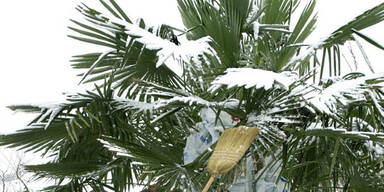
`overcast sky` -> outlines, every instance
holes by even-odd
[[[103,11],[96,0],[62,0],[58,1],[48,0],[27,1],[23,0],[9,0],[1,2],[0,11],[1,24],[0,37],[0,55],[1,71],[0,80],[1,84],[0,105],[0,115],[1,123],[0,132],[11,132],[22,127],[30,120],[31,116],[15,114],[4,107],[16,103],[55,101],[64,91],[73,91],[80,79],[75,77],[77,71],[71,70],[68,60],[74,55],[96,49],[89,45],[69,39],[66,35],[70,33],[67,28],[70,18],[80,19],[80,14],[74,9],[76,5],[82,2]],[[319,19],[318,26],[311,40],[320,39],[368,9],[383,2],[383,0],[318,0]],[[178,27],[182,27],[175,0],[116,0],[133,19],[142,17],[150,23],[166,23]],[[378,72],[384,72],[384,51],[365,45],[368,50],[368,54],[372,59],[372,63]],[[363,31],[384,45],[384,23]]]

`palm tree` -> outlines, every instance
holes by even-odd
[[[265,173],[274,172],[274,181],[290,191],[384,191],[383,162],[384,147],[382,87],[384,76],[373,73],[368,75],[357,71],[347,73],[341,58],[341,48],[347,42],[362,38],[380,49],[384,48],[360,31],[384,20],[384,3],[372,8],[315,44],[304,44],[305,39],[314,31],[317,17],[314,11],[316,0],[310,1],[300,13],[296,23],[291,17],[298,9],[300,0],[177,0],[185,29],[178,29],[168,25],[148,26],[143,19],[133,22],[114,0],[99,0],[111,16],[106,15],[83,4],[76,9],[85,17],[86,23],[73,20],[72,30],[76,33],[72,38],[101,47],[102,52],[73,56],[72,67],[81,70],[81,83],[94,83],[94,88],[82,93],[68,94],[65,101],[47,105],[22,105],[8,106],[13,110],[38,113],[35,119],[24,129],[12,134],[1,136],[0,145],[38,153],[53,159],[49,163],[25,166],[27,170],[35,173],[37,178],[57,179],[56,185],[46,187],[43,191],[130,191],[134,185],[142,185],[150,191],[200,191],[210,176],[205,169],[211,150],[207,149],[189,163],[184,163],[184,148],[189,137],[199,131],[199,125],[203,120],[200,113],[204,110],[215,116],[210,123],[219,130],[229,128],[227,121],[233,127],[242,125],[259,127],[262,132],[237,166],[211,187],[211,191],[226,191],[244,175],[244,169],[251,173],[252,185],[254,189]]]

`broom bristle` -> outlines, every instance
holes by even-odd
[[[255,138],[259,132],[258,127],[249,127],[241,126],[236,128],[228,129],[222,134],[208,163],[207,169],[213,176],[217,176],[225,173],[232,169],[238,162],[242,157],[248,149]]]

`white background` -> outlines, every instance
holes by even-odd
[[[81,19],[79,13],[74,9],[78,3],[83,2],[105,13],[96,0],[71,0],[37,0],[33,1],[21,0],[10,0],[1,2],[0,11],[0,113],[0,132],[12,132],[23,127],[33,117],[29,115],[15,114],[4,107],[11,104],[52,101],[60,97],[62,92],[75,90],[79,79],[76,75],[78,71],[71,70],[69,60],[72,55],[96,51],[96,47],[70,39],[66,35],[72,33],[66,28],[70,24],[69,19]],[[310,40],[314,41],[332,32],[366,10],[384,2],[383,0],[319,0],[317,6],[319,13],[318,27]],[[134,21],[139,16],[152,23],[166,23],[183,29],[175,0],[116,0]],[[384,51],[363,43],[377,72],[384,72]],[[363,31],[381,44],[384,45],[384,23]],[[2,156],[7,156],[11,159],[12,153],[0,155],[0,161],[6,161]],[[303,0],[304,4],[309,1]]]

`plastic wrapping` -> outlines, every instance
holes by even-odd
[[[184,149],[184,164],[188,164],[192,162],[218,140],[220,136],[220,132],[223,132],[225,128],[232,128],[237,124],[237,120],[233,120],[232,116],[225,112],[221,112],[218,118],[216,113],[212,109],[208,108],[203,108],[200,112],[200,117],[202,118],[202,122],[197,123],[195,128],[199,131],[191,134],[187,139],[186,146]]]
[[[281,163],[276,163],[276,164],[266,171],[261,177],[256,184],[254,188],[255,188],[254,192],[288,192],[288,190],[284,188],[287,183],[287,181],[283,178],[279,178],[279,182],[276,184],[277,179],[278,181],[278,176],[280,172],[281,168],[281,166],[280,168]],[[265,159],[267,165],[271,162],[272,158],[271,156],[270,156]],[[258,175],[259,174],[264,171],[262,170],[264,169],[260,170],[259,171]],[[278,151],[274,154],[277,155]]]
[[[283,188],[287,182],[284,178],[280,178],[278,184],[276,184],[278,177],[281,168],[279,167],[280,163],[276,164],[264,173],[258,181],[257,183],[253,183],[255,178],[263,171],[263,169],[258,171],[258,174],[254,175],[255,165],[251,157],[249,161],[247,158],[247,174],[241,176],[229,189],[230,192],[288,192],[288,190]],[[265,160],[267,164],[273,159],[271,157],[267,157]],[[252,174],[248,174],[251,170]]]

